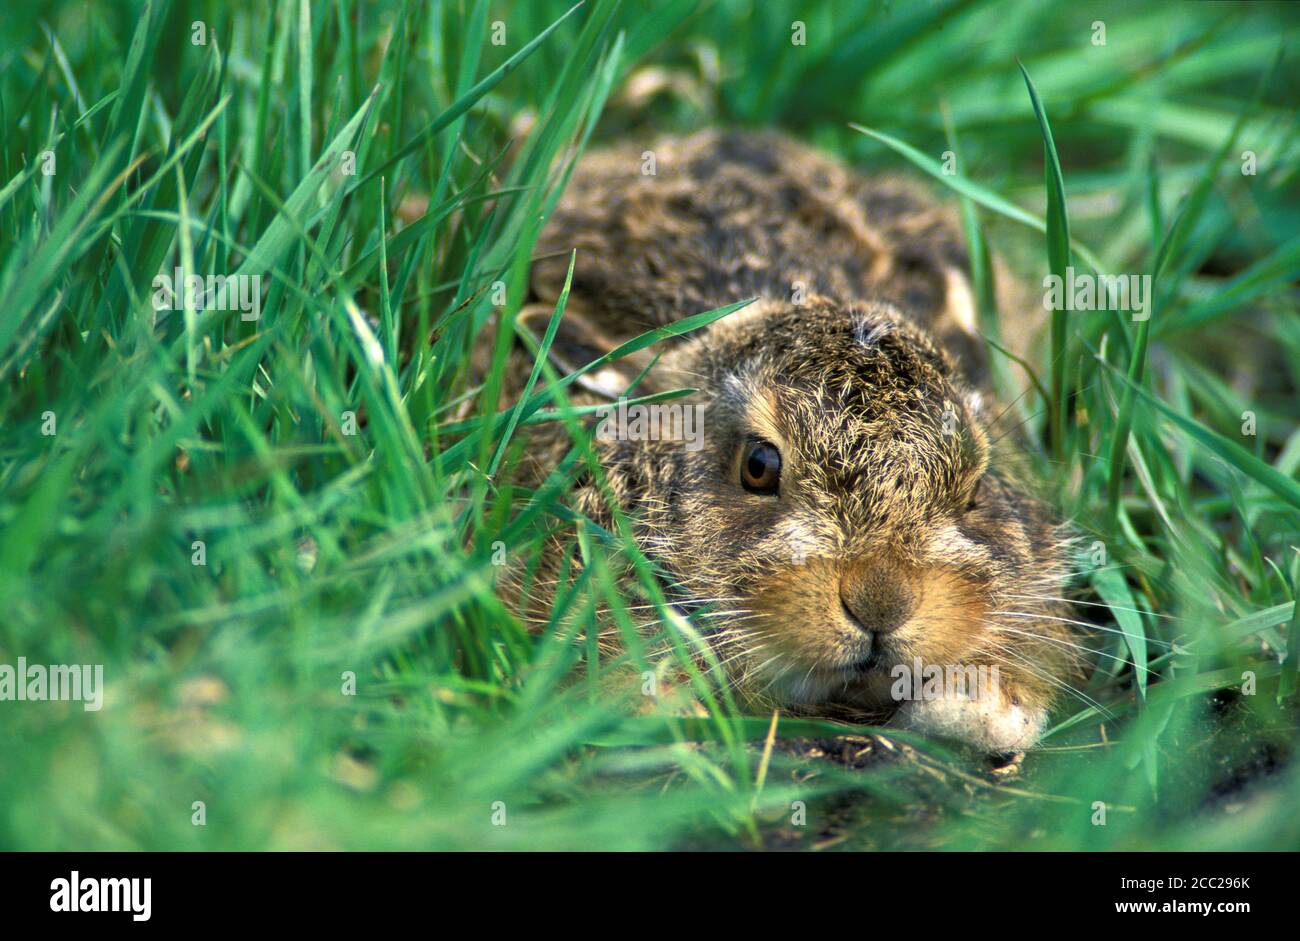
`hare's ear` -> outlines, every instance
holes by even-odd
[[[573,373],[615,349],[619,344],[586,315],[569,299],[548,352],[548,358],[561,374]],[[587,372],[576,381],[578,385],[603,397],[615,399],[628,394],[628,388],[654,360],[654,353],[648,350],[641,350]],[[516,325],[527,331],[540,345],[555,311],[552,306],[538,303],[524,306],[518,316]],[[639,395],[652,391],[651,375],[646,374],[630,394]]]
[[[980,382],[986,381],[988,366],[986,349],[978,324],[977,305],[971,284],[965,273],[947,266],[944,270],[945,286],[944,305],[938,313],[932,329],[947,350],[955,354],[970,378]]]

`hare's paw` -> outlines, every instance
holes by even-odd
[[[903,703],[895,716],[895,724],[900,727],[962,740],[990,754],[1000,754],[1022,752],[1035,744],[1044,729],[1047,717],[1044,709],[1032,707],[1013,691],[1004,689],[978,696],[952,695],[939,698],[914,700]]]
[[[624,685],[624,694],[630,701],[633,714],[684,717],[706,717],[709,713],[693,690],[689,676],[666,657],[651,669],[626,672],[627,680]]]

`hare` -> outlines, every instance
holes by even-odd
[[[696,618],[728,681],[747,704],[799,715],[892,720],[895,725],[959,739],[990,753],[1022,752],[1039,738],[1056,694],[1082,673],[1082,647],[1061,594],[1068,573],[1068,534],[1014,472],[1017,448],[989,394],[985,348],[976,330],[965,252],[954,220],[916,188],[894,179],[865,179],[800,144],[773,134],[707,131],[688,137],[591,153],[581,162],[541,237],[531,282],[536,302],[520,314],[524,326],[540,337],[561,290],[572,250],[578,250],[570,295],[549,355],[563,371],[575,370],[646,330],[747,298],[754,302],[708,326],[585,374],[574,400],[589,404],[683,388],[697,390],[675,402],[700,414],[701,432],[693,443],[681,435],[596,434],[593,445],[610,494],[631,519],[640,548],[664,572],[669,601]],[[572,444],[563,428],[546,424],[534,432],[519,473],[536,485],[552,474]],[[612,516],[597,481],[584,473],[571,487],[571,506],[607,528]],[[558,546],[536,575],[535,606],[560,570]],[[519,348],[510,373],[527,376],[533,355]]]

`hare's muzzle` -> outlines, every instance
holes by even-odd
[[[840,599],[847,618],[856,628],[873,635],[887,635],[905,624],[915,609],[915,591],[910,580],[887,565],[883,565],[878,561],[863,561],[850,564],[844,571],[840,580]]]

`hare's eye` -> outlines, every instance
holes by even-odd
[[[774,445],[765,441],[752,441],[746,444],[741,461],[741,484],[749,492],[763,494],[777,494],[779,485],[781,465],[780,454]]]
[[[965,512],[971,512],[977,509],[980,503],[980,492],[982,488],[982,480],[976,482],[972,490],[965,508]]]

